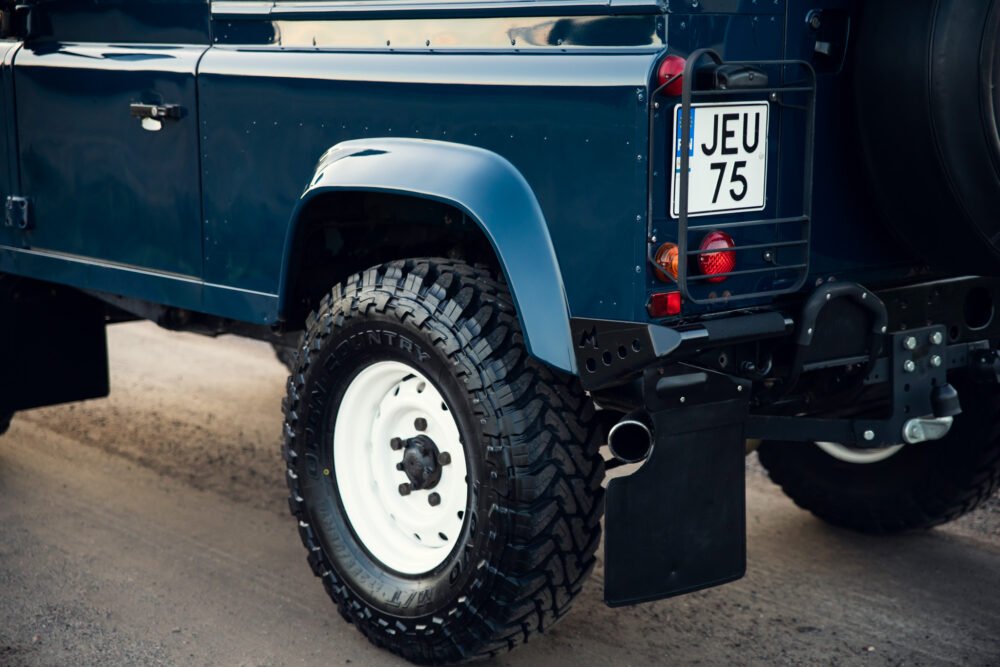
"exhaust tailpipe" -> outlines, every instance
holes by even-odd
[[[653,437],[651,429],[644,417],[634,413],[627,416],[613,426],[608,433],[607,444],[613,456],[618,460],[624,463],[637,463],[647,459],[653,447]]]

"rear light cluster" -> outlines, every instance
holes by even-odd
[[[724,281],[729,273],[734,271],[736,263],[735,243],[730,235],[721,231],[712,231],[705,236],[700,244],[697,256],[697,268],[700,274],[706,276],[707,282],[718,283]],[[677,244],[668,242],[660,246],[655,255],[654,260],[658,267],[656,274],[663,282],[677,281],[678,275],[679,249]]]
[[[700,270],[703,275],[715,277],[707,278],[707,282],[716,283],[724,281],[729,273],[734,270],[736,262],[735,252],[731,250],[736,246],[733,240],[727,233],[720,231],[711,231],[703,240],[700,246],[700,251],[713,251],[717,250],[722,252],[705,252],[697,256]]]
[[[696,254],[697,260],[696,268],[705,281],[712,283],[721,283],[735,270],[736,264],[735,242],[729,234],[721,231],[711,231],[703,239]],[[679,249],[676,243],[666,242],[658,248],[654,257],[657,277],[664,282],[674,282],[678,281]],[[664,317],[680,315],[682,308],[681,292],[676,291],[652,294],[646,309],[651,317]]]
[[[668,96],[678,97],[682,95],[683,74],[686,63],[685,59],[681,57],[673,55],[667,55],[660,64],[657,71],[657,79],[660,86],[667,84],[663,91]]]

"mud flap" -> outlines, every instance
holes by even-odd
[[[605,600],[608,605],[617,606],[655,600],[722,584],[743,577],[746,567],[745,482],[745,449],[744,426],[747,417],[749,388],[734,379],[711,373],[696,373],[702,383],[673,390],[669,384],[676,378],[661,378],[653,385],[659,409],[651,412],[656,440],[651,455],[633,475],[610,480],[607,495],[605,554]]]
[[[67,402],[107,396],[109,390],[108,361],[105,334],[105,310],[101,303],[75,290],[3,275],[0,284],[0,406],[0,413],[4,413]]]

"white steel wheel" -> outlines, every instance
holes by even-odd
[[[860,449],[848,447],[838,443],[817,441],[815,444],[826,453],[840,461],[857,464],[871,464],[886,460],[902,449],[904,445],[900,444],[874,449]]]
[[[404,575],[418,575],[432,571],[449,557],[462,531],[469,497],[468,468],[458,426],[451,410],[437,388],[415,368],[399,361],[380,361],[367,366],[351,380],[336,415],[332,447],[336,482],[346,518],[361,544],[372,556],[388,568]]]

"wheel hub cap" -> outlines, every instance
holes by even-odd
[[[392,570],[409,575],[428,573],[447,559],[462,534],[469,496],[469,471],[457,423],[441,393],[423,374],[407,364],[395,361],[382,361],[371,364],[356,375],[346,389],[335,420],[332,446],[335,480],[345,516],[357,538],[370,555]]]
[[[402,464],[402,468],[408,478],[411,489],[416,490],[427,490],[435,488],[442,477],[442,466],[438,463],[441,455],[435,442],[426,435],[421,434],[403,441],[405,442]]]

